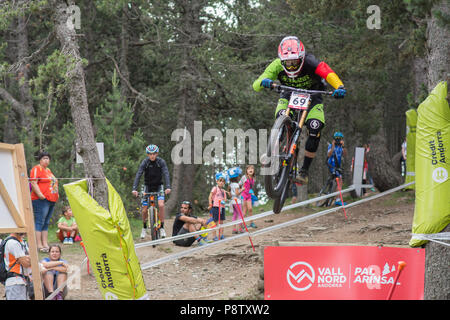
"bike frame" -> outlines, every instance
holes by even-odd
[[[270,191],[274,200],[274,213],[279,213],[287,196],[287,190],[292,180],[294,164],[295,166],[298,152],[298,147],[299,139],[309,111],[311,103],[311,95],[318,94],[332,95],[333,92],[313,90],[308,90],[290,87],[273,83],[272,88],[279,92],[287,91],[301,93],[309,95],[309,100],[307,106],[305,106],[306,100],[300,105],[296,103],[293,103],[300,108],[291,108],[289,103],[285,115],[278,118],[283,122],[287,119],[293,122],[286,122],[286,125],[296,123],[292,133],[292,129],[288,127],[286,131],[286,143],[283,148],[284,150],[283,155],[279,155],[279,160],[283,161],[279,165],[276,175],[281,170],[277,187],[275,188],[271,185],[265,189]],[[296,121],[289,116],[291,111],[297,116]],[[266,181],[272,184],[274,175],[272,174]],[[271,146],[269,150],[274,150],[275,146]],[[272,141],[269,142],[271,145]]]
[[[292,137],[289,147],[289,156],[285,159],[287,163],[294,157],[295,157],[295,153],[297,149],[298,144],[298,140],[301,134],[303,125],[304,125],[309,109],[311,103],[311,99],[309,102],[308,108],[301,111],[297,117],[297,124]],[[309,94],[311,95],[316,94],[320,94],[331,95],[334,93],[327,91],[309,90],[290,87],[288,86],[280,85],[273,83],[271,87],[279,92],[286,91],[296,92]],[[293,112],[298,114],[299,110],[293,109],[288,106],[286,110],[286,115],[290,115],[289,114],[292,109]]]

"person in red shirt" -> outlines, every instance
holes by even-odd
[[[50,156],[48,152],[42,151],[38,156],[39,164],[33,167],[30,172],[30,178],[32,190],[31,197],[34,215],[37,243],[38,249],[42,252],[48,252],[49,248],[48,243],[48,227],[50,219],[53,213],[55,204],[59,200],[58,186],[58,182],[56,178],[48,167],[50,160]]]

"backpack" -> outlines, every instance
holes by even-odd
[[[15,239],[13,240],[19,241],[18,239],[12,236],[10,236],[0,242],[0,283],[5,284],[6,279],[9,278],[9,271],[6,266],[4,256],[6,244],[10,239]],[[17,259],[15,262],[11,268],[17,263]]]

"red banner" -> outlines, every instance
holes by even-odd
[[[358,246],[336,246],[330,247],[320,246],[308,247],[266,247],[264,251],[264,264],[265,298],[269,300],[384,300],[388,297],[396,278],[397,282],[391,297],[392,300],[414,300],[423,299],[425,260],[425,249]],[[398,267],[401,260],[406,263],[403,269]]]

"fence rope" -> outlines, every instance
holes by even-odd
[[[190,237],[208,232],[215,230],[215,228],[211,228],[180,235],[174,236],[156,240],[135,244],[135,248],[141,248],[169,242]],[[339,191],[326,195],[310,199],[283,207],[281,211],[288,210],[307,205],[322,200],[339,195]],[[272,210],[261,213],[253,215],[249,217],[244,218],[245,223],[246,222],[263,218],[274,214]],[[236,225],[242,223],[240,219],[220,225],[224,228]],[[341,193],[350,192],[356,189],[353,185],[348,188],[341,191],[343,192]],[[361,185],[365,188],[369,188],[374,185]],[[342,209],[342,206],[338,207]]]
[[[158,265],[178,259],[204,249],[210,248],[212,246],[224,243],[228,241],[231,241],[247,235],[248,233],[252,236],[256,236],[279,229],[290,226],[323,216],[325,215],[342,209],[342,205],[338,207],[332,208],[302,217],[288,221],[252,232],[251,233],[247,232],[241,234],[226,238],[222,240],[210,243],[209,244],[193,248],[177,253],[143,264],[141,266],[142,271]],[[352,207],[397,191],[415,183],[416,182],[411,182],[392,189],[391,189],[370,197],[348,204],[343,207],[347,208]],[[306,201],[307,203],[318,201],[319,197],[285,207],[280,211],[285,211],[304,204]],[[336,192],[337,195],[340,192]]]

